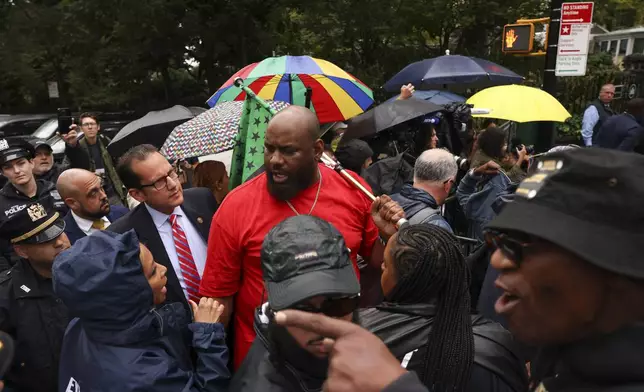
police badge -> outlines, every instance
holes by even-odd
[[[43,218],[47,216],[47,213],[45,209],[41,204],[37,203],[28,207],[27,211],[30,218],[34,222]]]
[[[6,139],[0,139],[0,151],[3,151],[9,148],[9,145]]]

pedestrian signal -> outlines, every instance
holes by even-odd
[[[531,24],[517,24],[505,25],[503,30],[502,49],[502,53],[528,53],[532,51],[534,39],[534,25],[530,23]]]

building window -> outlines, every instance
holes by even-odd
[[[608,47],[609,41],[602,41],[600,44],[600,51],[603,52],[608,52]]]
[[[620,56],[623,56],[627,54],[628,39],[624,39],[620,40],[619,52],[618,52]]]
[[[644,54],[644,38],[636,38],[634,41],[633,52],[631,53],[637,53]]]
[[[610,42],[610,52],[614,55],[618,54],[617,53],[618,47],[618,42],[620,41],[614,40]]]

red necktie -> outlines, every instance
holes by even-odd
[[[185,233],[179,224],[177,215],[173,214],[169,217],[173,232],[173,238],[180,266],[182,276],[186,286],[186,290],[188,295],[188,299],[198,303],[200,298],[199,293],[200,277],[191,252]]]

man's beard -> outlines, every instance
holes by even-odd
[[[111,209],[109,206],[109,201],[107,201],[107,207],[108,205],[107,211],[100,209],[94,212],[89,211],[85,209],[85,208],[81,206],[81,212],[86,219],[95,220],[101,219],[104,217],[108,215]],[[101,203],[101,209],[104,205],[104,203]]]
[[[49,163],[43,163],[36,166],[33,171],[35,175],[41,176],[46,174],[53,168],[53,164],[50,165]]]
[[[298,193],[307,188],[312,184],[317,169],[317,164],[310,167],[303,167],[288,177],[287,181],[283,183],[276,183],[273,178],[272,173],[267,167],[266,171],[268,192],[277,199],[281,201],[287,201],[292,199],[297,196]]]

